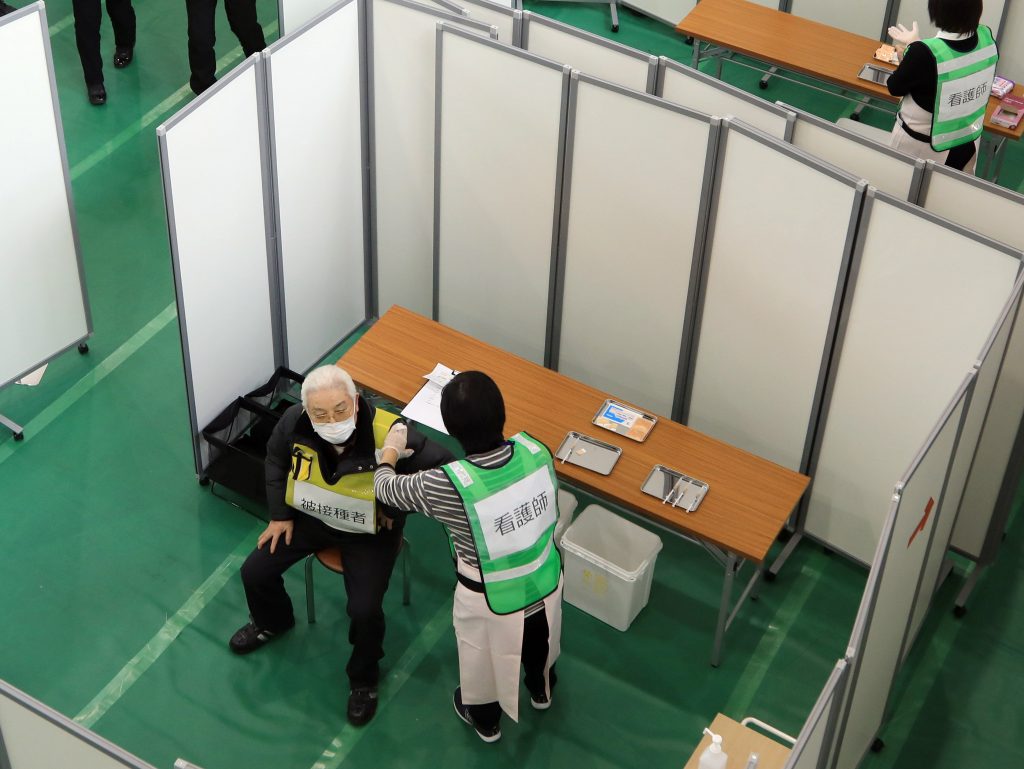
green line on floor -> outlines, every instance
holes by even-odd
[[[152,638],[82,710],[73,720],[89,729],[111,708],[138,679],[170,646],[177,637],[216,596],[238,570],[253,547],[257,531],[263,526],[263,522],[256,522],[240,543],[173,615],[164,624]]]
[[[386,678],[378,704],[378,720],[382,711],[409,679],[412,673],[436,644],[451,625],[451,604],[445,601],[397,662],[394,669]],[[366,732],[369,726],[355,727],[347,723],[313,765],[311,769],[337,769],[345,760]]]
[[[79,380],[23,427],[24,439],[22,444],[15,444],[10,441],[0,446],[0,464],[15,453],[15,445],[22,445],[37,435],[91,390],[117,368],[176,317],[176,307],[173,302]]]

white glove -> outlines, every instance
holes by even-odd
[[[896,44],[905,48],[912,43],[920,40],[918,25],[915,20],[909,30],[901,24],[889,27],[888,33],[893,39]]]
[[[396,422],[391,428],[384,442],[382,447],[378,452],[377,460],[380,462],[380,456],[384,450],[390,448],[396,451],[398,460],[404,459],[413,455],[414,451],[407,448],[407,425]]]

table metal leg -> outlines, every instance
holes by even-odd
[[[959,617],[963,616],[967,612],[966,604],[985,566],[979,564],[975,564],[968,578],[957,597],[954,606],[954,614]]]
[[[730,618],[730,606],[738,560],[735,554],[729,553],[725,566],[724,580],[713,648],[711,658],[712,667],[719,667],[723,640]]]
[[[796,532],[791,537],[768,570],[766,578],[769,581],[773,581],[786,561],[802,538],[802,533]]]
[[[778,68],[775,66],[771,66],[767,71],[762,77],[759,82],[759,88],[763,90],[767,89],[769,82],[773,75],[777,74]]]
[[[869,96],[864,96],[858,99],[858,104],[850,116],[850,120],[859,121],[863,110],[868,104],[870,100]]]
[[[617,8],[617,0],[610,3],[611,25],[612,32],[618,32],[619,28],[619,18]]]
[[[693,52],[691,64],[692,68],[699,69],[699,65],[701,56],[701,41],[695,38],[693,39]]]
[[[0,414],[0,425],[1,425],[11,431],[15,440],[21,440],[23,437],[23,427],[19,425],[11,420]]]

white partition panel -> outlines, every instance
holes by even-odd
[[[661,57],[656,94],[667,100],[699,111],[721,117],[733,116],[770,135],[786,141],[790,139],[794,117],[791,112],[682,64]]]
[[[0,680],[0,767],[7,769],[125,769],[155,769],[152,766],[7,683]]]
[[[928,12],[928,0],[894,0],[892,23],[903,23],[908,29],[915,20],[918,24],[921,38],[934,36],[937,28],[931,22]],[[1013,4],[1007,0],[984,0],[982,14],[981,23],[987,25],[997,37],[997,44],[1002,42],[999,37],[1000,27],[1006,7]],[[1001,56],[1005,46],[1000,44],[999,47]]]
[[[78,244],[63,134],[45,16],[41,2],[0,19],[0,68],[4,82],[3,159],[0,163],[0,364],[0,388],[88,337],[92,329]]]
[[[925,169],[925,162],[897,151],[887,146],[846,130],[831,122],[792,107],[781,102],[776,102],[779,106],[794,113],[796,118],[791,139],[793,145],[866,181],[881,191],[911,202],[916,202]]]
[[[820,22],[839,29],[880,40],[883,31],[887,26],[887,12],[889,0],[858,0],[854,2],[836,2],[836,0],[790,0],[789,11],[793,14]]]
[[[657,57],[541,16],[524,13],[521,47],[540,56],[568,65],[588,75],[638,91],[653,93],[656,83],[658,61]]]
[[[264,141],[265,90],[261,57],[256,54],[157,129],[174,268],[176,293],[197,472],[201,474],[207,462],[199,432],[238,396],[267,381],[279,359],[279,332],[271,308],[278,306],[277,297],[271,295],[269,173]]]
[[[537,363],[545,361],[557,215],[569,69],[527,53],[443,24],[439,28],[437,141],[435,203],[435,319]]]
[[[709,231],[705,253],[685,420],[689,426],[790,468],[804,472],[809,458],[811,431],[817,419],[844,284],[865,189],[865,184],[783,143],[730,121],[720,145]],[[778,195],[779,179],[786,179],[787,195]]]
[[[997,42],[1000,60],[997,66],[997,73],[1016,82],[1024,82],[1024,3],[1019,0],[1013,0],[1007,3],[1005,19]]]
[[[842,705],[849,668],[848,660],[840,659],[836,664],[800,732],[783,768],[784,769],[818,769],[827,765],[828,753],[833,743],[835,725]]]
[[[463,9],[471,19],[482,22],[488,25],[498,27],[498,41],[510,45],[518,45],[522,15],[522,11],[514,11],[505,4],[493,2],[489,0],[455,0],[455,3]]]
[[[571,96],[560,245],[561,320],[556,323],[557,350],[552,363],[563,373],[661,414],[671,416],[678,387],[681,351],[687,348],[683,331],[688,331],[706,207],[717,135],[717,120],[574,72]],[[624,351],[628,351],[629,366],[622,366]]]
[[[367,257],[364,189],[362,41],[360,7],[356,0],[344,0],[310,25],[281,40],[264,53],[268,83],[271,146],[276,206],[285,365],[297,372],[307,371],[367,317],[365,282]]]
[[[901,658],[905,657],[917,636],[938,586],[939,571],[947,552],[971,465],[974,460],[983,423],[990,404],[993,391],[1003,363],[1009,337],[1018,314],[1024,278],[1019,278],[1014,291],[978,360],[976,379],[943,501],[934,539],[931,544],[922,576]]]
[[[296,31],[335,4],[343,0],[278,0],[278,14],[280,33],[282,37]]]
[[[877,543],[888,498],[886,488],[966,371],[972,367],[1011,293],[1019,266],[1018,253],[884,194],[869,190],[842,317],[841,328],[815,461],[810,468],[813,479],[805,522],[806,532],[858,560],[867,562]]]
[[[629,0],[620,4],[633,9],[641,13],[664,22],[674,27],[696,6],[697,0]]]
[[[893,680],[900,665],[900,652],[907,628],[915,592],[936,527],[942,517],[939,513],[953,455],[955,451],[974,380],[973,372],[962,380],[951,402],[943,409],[938,423],[929,432],[926,440],[893,492],[888,493],[891,507],[871,565],[871,579],[862,599],[857,621],[864,631],[854,655],[851,677],[838,736],[838,769],[855,769],[871,745],[884,718]]]
[[[440,21],[454,23],[488,36],[495,32],[493,27],[429,6],[407,0],[370,0],[367,4],[371,46],[370,96],[371,112],[371,194],[375,240],[375,276],[378,315],[397,304],[429,317],[433,308],[433,226],[435,91],[437,38],[435,25]]]
[[[978,458],[972,466],[953,537],[953,548],[975,559],[980,557],[1019,423],[1024,412],[1024,327],[1013,336],[992,402],[990,414],[986,419],[978,450]],[[929,163],[919,202],[924,208],[1019,250],[1024,250],[1024,230],[1019,226],[1024,211],[1024,196],[959,171]]]

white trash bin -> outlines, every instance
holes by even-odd
[[[663,545],[660,537],[612,513],[599,505],[589,505],[566,530],[561,543],[564,567],[564,600],[621,631],[625,631],[648,601],[656,558]]]

